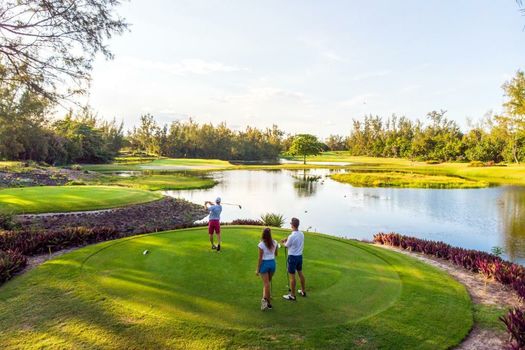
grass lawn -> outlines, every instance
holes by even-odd
[[[112,177],[113,181],[111,181],[112,184],[155,191],[160,190],[173,190],[196,189],[210,188],[217,184],[213,179],[175,173],[172,174],[158,175],[160,174],[128,177]]]
[[[472,305],[465,288],[446,274],[413,258],[362,243],[342,240],[318,234],[307,234],[306,240],[304,269],[307,280],[309,296],[292,303],[280,298],[287,290],[284,256],[282,250],[277,260],[277,272],[273,279],[274,310],[263,312],[259,310],[262,285],[255,273],[260,227],[223,227],[223,251],[218,253],[210,249],[205,228],[186,229],[133,237],[86,247],[54,259],[0,287],[0,348],[116,348],[135,349],[154,348],[229,349],[319,348],[328,349],[447,349],[459,343],[467,334],[473,323]],[[288,231],[274,229],[274,238],[281,239]],[[151,253],[142,255],[146,248]]]
[[[213,170],[234,170],[247,169],[251,170],[276,169],[334,168],[333,165],[308,164],[308,162],[337,162],[352,163],[344,167],[352,170],[376,172],[383,171],[414,173],[426,175],[447,176],[496,184],[512,184],[525,185],[525,165],[510,164],[506,166],[480,167],[470,167],[468,163],[452,163],[430,164],[406,159],[392,158],[360,157],[350,156],[349,152],[342,151],[340,152],[325,152],[320,155],[307,158],[307,164],[255,165],[233,165],[225,161],[209,159],[173,159],[169,158],[157,159],[148,162],[123,164],[119,163],[90,165],[82,165],[82,169],[104,172],[153,170],[166,171],[194,170],[198,171]]]
[[[196,170],[209,170],[233,168],[235,166],[226,161],[211,159],[185,159],[164,158],[147,161],[148,160],[139,161],[117,162],[109,164],[85,164],[81,165],[82,169],[91,171],[106,172],[130,171],[153,170],[157,170],[162,171],[171,170],[175,171],[195,169]]]
[[[509,164],[505,166],[479,167],[470,167],[468,163],[452,163],[430,164],[423,162],[411,161],[407,159],[366,157],[354,157],[349,155],[349,152],[325,152],[318,156],[312,157],[308,157],[306,161],[327,162],[331,162],[336,161],[354,163],[347,168],[363,171],[369,170],[376,171],[397,171],[410,172],[431,175],[451,176],[462,177],[467,179],[483,181],[496,184],[510,184],[525,185],[525,164]]]
[[[331,175],[331,178],[337,181],[350,184],[356,187],[400,187],[423,188],[480,188],[489,186],[488,182],[470,180],[457,177],[438,175],[430,175],[414,173],[396,172],[388,171],[390,172],[354,172]]]
[[[161,198],[162,194],[136,189],[132,189],[119,187],[99,186],[42,186],[38,187],[32,187],[5,189],[0,190],[0,208],[17,214],[28,213],[65,212],[73,211],[92,210],[110,208],[152,201]]]
[[[12,168],[21,167],[21,162],[15,161],[0,161],[0,170],[9,170]]]

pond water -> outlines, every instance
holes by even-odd
[[[336,182],[327,177],[332,173],[344,170],[313,169],[295,171],[285,170],[259,171],[237,170],[211,173],[220,183],[213,188],[204,190],[166,191],[168,195],[201,204],[206,200],[214,201],[217,196],[222,197],[223,202],[240,204],[242,208],[224,205],[221,220],[226,221],[241,218],[259,218],[261,214],[268,212],[282,214],[286,217],[286,228],[291,217],[298,217],[301,221],[301,229],[325,233],[337,236],[360,239],[371,239],[376,232],[395,232],[427,239],[440,240],[456,246],[487,251],[496,246],[505,249],[506,258],[521,263],[525,263],[525,187],[505,186],[480,189],[410,189],[388,188],[362,188]]]

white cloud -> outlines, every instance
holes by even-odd
[[[343,62],[345,61],[341,56],[336,53],[332,51],[325,51],[321,53],[321,56],[331,61],[338,62]]]
[[[357,81],[369,79],[374,78],[383,77],[391,74],[393,72],[390,70],[380,70],[376,71],[373,71],[360,74],[355,76],[352,80]]]
[[[409,85],[405,86],[400,89],[400,93],[410,93],[418,90],[422,88],[422,85],[416,84],[412,84],[414,85]]]
[[[139,69],[147,71],[161,71],[165,73],[176,75],[198,74],[201,75],[219,72],[235,72],[244,71],[248,69],[229,65],[214,61],[207,61],[200,59],[184,59],[177,62],[169,63],[154,61],[138,58],[128,56],[121,59],[119,63],[127,66],[131,69]]]
[[[247,92],[243,94],[225,96],[221,98],[218,98],[218,100],[228,103],[236,103],[240,101],[251,102],[264,102],[275,99],[283,100],[287,100],[291,102],[307,102],[305,95],[301,92],[289,90],[273,87],[257,87],[253,88],[249,88]]]
[[[368,100],[373,97],[375,97],[378,95],[370,93],[365,93],[367,94],[363,94],[357,95],[349,99],[345,100],[339,102],[339,106],[345,108],[351,108],[353,107],[366,105]]]

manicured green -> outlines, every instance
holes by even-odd
[[[162,197],[162,194],[136,189],[132,189],[119,187],[101,186],[43,186],[39,187],[30,187],[6,189],[0,190],[0,208],[7,211],[15,213],[37,213],[77,211],[102,209],[146,202],[156,200]]]
[[[447,349],[459,343],[471,328],[473,320],[470,300],[465,288],[445,273],[410,257],[355,241],[342,240],[318,234],[307,234],[304,267],[310,295],[293,303],[280,298],[287,290],[284,257],[282,250],[277,260],[277,272],[273,279],[274,310],[263,312],[259,309],[262,285],[255,273],[260,227],[223,227],[223,249],[220,253],[210,250],[206,228],[187,229],[133,237],[86,247],[54,259],[0,287],[0,348],[106,348],[273,349],[277,348],[370,349]],[[274,228],[274,238],[279,239],[289,233],[284,230]]]
[[[489,186],[488,182],[469,180],[457,177],[434,175],[428,175],[415,173],[401,172],[352,172],[348,173],[331,175],[331,178],[337,181],[350,184],[356,187],[400,187],[423,188],[480,188]]]
[[[131,187],[154,191],[161,190],[172,190],[195,189],[200,189],[213,187],[216,183],[216,181],[210,178],[179,174],[177,173],[171,173],[173,174],[157,175],[159,174],[117,178],[113,177],[113,181],[110,183]]]

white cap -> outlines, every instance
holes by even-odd
[[[216,203],[220,203],[221,202],[221,198],[219,197],[216,198]]]

